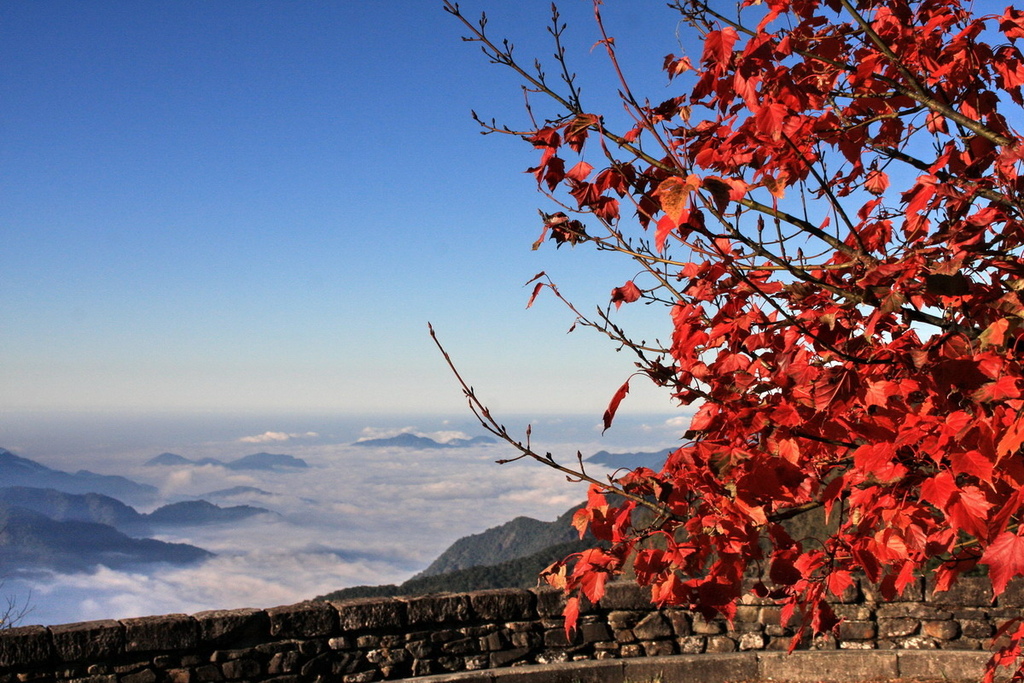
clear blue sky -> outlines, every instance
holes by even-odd
[[[563,249],[529,250],[539,231],[537,208],[550,208],[524,170],[536,160],[528,145],[516,139],[480,136],[469,111],[518,125],[525,120],[517,81],[460,39],[462,28],[433,0],[299,2],[10,0],[0,10],[0,409],[462,412],[463,401],[426,332],[431,320],[470,381],[499,411],[599,412],[631,369],[630,359],[589,331],[564,335],[573,317],[549,299],[526,311],[524,281],[544,269],[588,312],[636,270],[614,258]],[[660,68],[662,56],[678,50],[675,16],[660,1],[608,0],[608,24],[639,84],[655,97],[669,96]],[[552,53],[546,34],[549,0],[463,0],[468,15],[488,11],[492,33],[511,37],[525,62]],[[561,8],[570,26],[572,60],[594,102],[609,70],[596,42],[590,0],[565,0]],[[669,409],[667,398],[638,388],[623,410]]]

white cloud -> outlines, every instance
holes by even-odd
[[[358,441],[364,441],[374,439],[380,439],[389,438],[406,433],[415,433],[415,428],[410,426],[399,428],[385,428],[371,427],[367,426],[362,429],[359,436]]]
[[[456,539],[506,522],[521,515],[550,521],[587,496],[585,485],[567,483],[563,475],[530,460],[502,465],[493,463],[505,453],[492,445],[459,449],[413,450],[354,447],[349,445],[359,429],[348,431],[343,444],[301,438],[311,433],[264,432],[290,438],[288,452],[309,462],[310,468],[291,471],[230,471],[222,467],[156,468],[142,465],[152,448],[125,455],[118,473],[158,486],[170,500],[197,497],[212,491],[245,487],[227,498],[210,498],[220,505],[248,504],[268,508],[278,516],[263,515],[237,524],[160,529],[160,540],[191,543],[218,554],[199,566],[179,568],[151,567],[137,571],[99,570],[90,574],[54,575],[47,579],[9,581],[7,587],[22,595],[30,588],[37,611],[28,620],[49,623],[252,606],[263,607],[296,602],[353,584],[400,583],[425,566]],[[578,448],[586,455],[612,446],[607,437],[595,438],[590,431],[591,420],[579,420],[563,426],[547,425],[534,431],[535,443],[570,465]],[[190,458],[213,457],[227,462],[255,443],[282,443],[282,439],[240,442],[232,435],[230,441],[210,442],[183,450]],[[365,428],[362,438],[383,438],[405,432],[423,434],[440,441],[466,436],[453,425],[436,424],[442,430],[420,432],[414,426],[397,429]],[[626,431],[622,448],[655,450],[664,446],[660,437],[639,438]],[[319,431],[327,436],[337,431],[329,427]],[[161,444],[159,448],[178,448],[173,444]]]
[[[239,442],[256,444],[267,443],[285,442],[295,439],[308,439],[315,438],[320,435],[316,432],[294,433],[267,431],[262,434],[253,436],[248,436],[238,439]]]

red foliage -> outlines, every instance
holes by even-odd
[[[549,571],[553,583],[578,596],[599,600],[606,579],[631,566],[660,604],[688,605],[708,614],[733,614],[745,577],[755,573],[765,594],[778,598],[786,618],[818,633],[838,623],[826,600],[847,588],[852,572],[862,572],[887,595],[898,594],[916,575],[934,569],[939,590],[976,565],[987,566],[996,596],[1024,569],[1024,298],[1024,146],[1012,125],[1022,120],[1024,12],[1009,7],[999,16],[976,16],[958,0],[768,0],[719,15],[713,3],[690,0],[674,4],[681,17],[704,34],[700,53],[662,58],[676,96],[656,107],[633,95],[625,79],[617,86],[636,125],[618,132],[581,104],[571,76],[559,89],[519,68],[533,91],[554,95],[565,112],[523,136],[542,154],[533,171],[542,190],[579,218],[553,239],[612,248],[633,258],[643,273],[611,293],[615,307],[638,300],[664,304],[674,332],[662,345],[632,345],[607,314],[591,324],[637,352],[637,367],[682,406],[699,406],[683,442],[659,472],[643,469],[594,486],[578,524],[612,546],[570,558]],[[780,522],[820,505],[840,524],[835,535],[812,542],[791,538]],[[1024,628],[1006,628],[1011,643],[993,661],[1018,662]],[[653,525],[632,524],[639,506],[658,511]],[[618,63],[595,2],[602,43],[617,71]],[[607,428],[629,384],[616,393],[604,417]],[[487,51],[504,54],[478,29],[468,24]],[[580,603],[572,601],[566,614],[570,629]],[[678,16],[665,24],[670,38]]]

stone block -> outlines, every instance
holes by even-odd
[[[960,626],[956,621],[950,620],[945,620],[941,621],[922,621],[922,634],[935,639],[944,640],[952,640],[960,636]]]
[[[613,635],[607,624],[600,622],[582,623],[579,628],[584,643],[593,643],[611,640]]]
[[[255,680],[262,673],[261,668],[258,662],[252,659],[243,658],[226,662],[220,667],[225,678],[229,680]]]
[[[924,598],[924,578],[917,578],[904,588],[903,593],[890,600],[886,600],[881,594],[877,586],[872,584],[864,578],[859,581],[861,593],[865,601],[877,603],[887,603],[910,602],[922,601]]]
[[[897,644],[900,649],[911,650],[934,650],[938,647],[935,640],[922,635],[918,635],[896,640]]]
[[[634,636],[640,640],[652,640],[669,637],[673,635],[673,630],[667,619],[661,614],[657,612],[652,612],[638,622],[632,629]]]
[[[962,576],[946,591],[937,593],[933,592],[933,583],[929,581],[927,588],[926,602],[942,605],[953,605],[959,607],[973,606],[978,607],[993,605],[993,594],[990,580],[986,577],[966,577]]]
[[[244,609],[204,611],[193,615],[198,627],[199,638],[202,643],[218,647],[240,647],[253,643],[264,642],[270,634],[269,617],[265,611],[249,608]]]
[[[621,646],[619,651],[622,658],[630,658],[641,657],[643,654],[642,646],[637,643],[629,643]]]
[[[867,621],[873,619],[873,610],[869,607],[860,605],[844,604],[837,604],[833,606],[834,613],[839,617],[848,620]]]
[[[762,606],[758,613],[758,622],[765,626],[776,626],[781,625],[781,607],[773,605],[771,606]]]
[[[756,632],[749,632],[743,634],[739,639],[738,647],[740,651],[760,650],[764,648],[767,642],[767,638],[762,633]]]
[[[198,643],[198,634],[197,623],[192,617],[181,614],[171,614],[168,615],[134,618],[121,620],[125,635],[125,651],[132,652],[169,651],[194,649]]]
[[[646,657],[652,657],[669,656],[675,654],[675,645],[673,641],[669,640],[660,640],[656,641],[644,641],[640,643]]]
[[[410,625],[432,624],[469,621],[471,615],[469,600],[465,594],[440,594],[402,599],[406,604],[406,615]]]
[[[468,594],[470,605],[474,614],[480,619],[487,621],[518,621],[530,619],[537,617],[536,604],[536,595],[528,590],[522,589],[498,589],[472,592]]]
[[[650,587],[642,587],[634,582],[626,581],[617,581],[606,584],[605,596],[601,600],[601,607],[608,610],[633,610],[648,611],[653,610]]]
[[[276,607],[266,610],[270,624],[270,634],[275,637],[301,639],[336,635],[338,631],[338,615],[334,608],[328,603],[311,601],[306,601],[298,604]]]
[[[938,620],[952,619],[952,613],[942,607],[915,603],[895,603],[879,605],[876,610],[877,619],[907,617],[919,619]]]
[[[446,654],[459,655],[464,655],[479,652],[479,643],[477,639],[469,638],[462,638],[460,639],[452,640],[445,643],[441,646],[441,650]],[[370,654],[366,655],[370,660]]]
[[[705,653],[728,653],[735,652],[737,648],[736,642],[731,638],[724,636],[709,636],[705,648]]]
[[[568,637],[564,628],[548,630],[544,634],[543,642],[546,648],[565,648],[582,643],[582,637],[578,629],[574,631]]]
[[[113,620],[95,621],[60,625],[50,627],[54,649],[58,657],[67,662],[87,660],[110,660],[124,652],[125,644],[124,628],[120,622]]]
[[[748,623],[757,621],[761,607],[756,605],[737,605],[734,622],[746,622]]]
[[[765,680],[773,679],[789,681],[794,683],[821,682],[836,682],[866,680],[881,680],[898,677],[899,672],[897,655],[892,652],[853,650],[844,651],[796,652],[790,654],[770,652],[760,653],[758,659],[759,670],[757,678]]]
[[[50,659],[53,654],[53,647],[50,633],[44,626],[23,626],[0,630],[0,666],[9,667],[18,664],[31,664],[40,663]]]
[[[717,620],[711,621],[707,621],[698,615],[694,615],[692,626],[693,633],[700,635],[715,635],[724,633],[725,629],[725,623]]]
[[[492,668],[504,667],[523,660],[531,651],[527,648],[513,648],[489,653],[489,666]]]
[[[330,603],[338,615],[340,628],[344,631],[354,631],[376,629],[397,629],[402,627],[407,623],[406,616],[406,606],[404,602],[391,598],[364,598]]]
[[[611,628],[616,629],[630,629],[644,617],[645,613],[638,611],[631,611],[618,610],[610,612],[607,616],[607,621]]]
[[[987,652],[962,651],[931,652],[898,652],[898,669],[900,678],[917,679],[937,679],[953,681],[978,681],[982,679],[987,661],[991,655]]]
[[[540,587],[529,590],[535,595],[537,613],[539,617],[546,617],[561,616],[566,603],[566,597],[563,592],[550,587]]]
[[[530,665],[487,671],[494,683],[624,683],[623,664],[618,660],[613,661],[589,662],[583,661],[552,664],[541,667]],[[483,683],[484,679],[473,678],[471,683]],[[459,683],[470,683],[460,676]]]
[[[983,620],[970,620],[966,619],[960,621],[962,636],[966,638],[979,639],[989,638],[994,634],[995,628],[991,621]]]
[[[614,640],[619,643],[632,643],[636,641],[636,637],[631,629],[616,629],[613,634]]]
[[[757,679],[758,664],[755,654],[731,654],[709,657],[698,655],[678,655],[670,657],[654,657],[623,661],[626,681],[670,681],[678,683],[724,683],[732,681],[748,681]]]
[[[683,654],[698,654],[703,652],[706,644],[704,636],[685,636],[678,639],[679,652]]]
[[[128,674],[122,675],[119,679],[120,683],[156,683],[157,679],[156,673],[152,670],[148,668]]]
[[[689,613],[684,610],[676,609],[670,609],[663,612],[669,621],[676,636],[681,637],[689,636],[692,632],[691,625],[691,617]]]
[[[881,618],[877,620],[878,637],[883,638],[887,638],[900,637],[914,635],[917,631],[920,624],[919,620],[907,617],[899,618]]]
[[[860,641],[874,639],[877,633],[874,622],[864,621],[842,621],[839,627],[839,639],[842,641]]]
[[[1003,593],[998,596],[995,603],[1000,607],[1007,607],[1024,608],[1024,579],[1017,577],[1008,583]]]

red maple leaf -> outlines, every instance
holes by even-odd
[[[989,566],[989,574],[992,584],[994,595],[998,596],[1003,593],[1008,582],[1013,578],[1024,574],[1024,538],[1017,533],[1006,531],[997,536],[982,555],[980,562]]]

